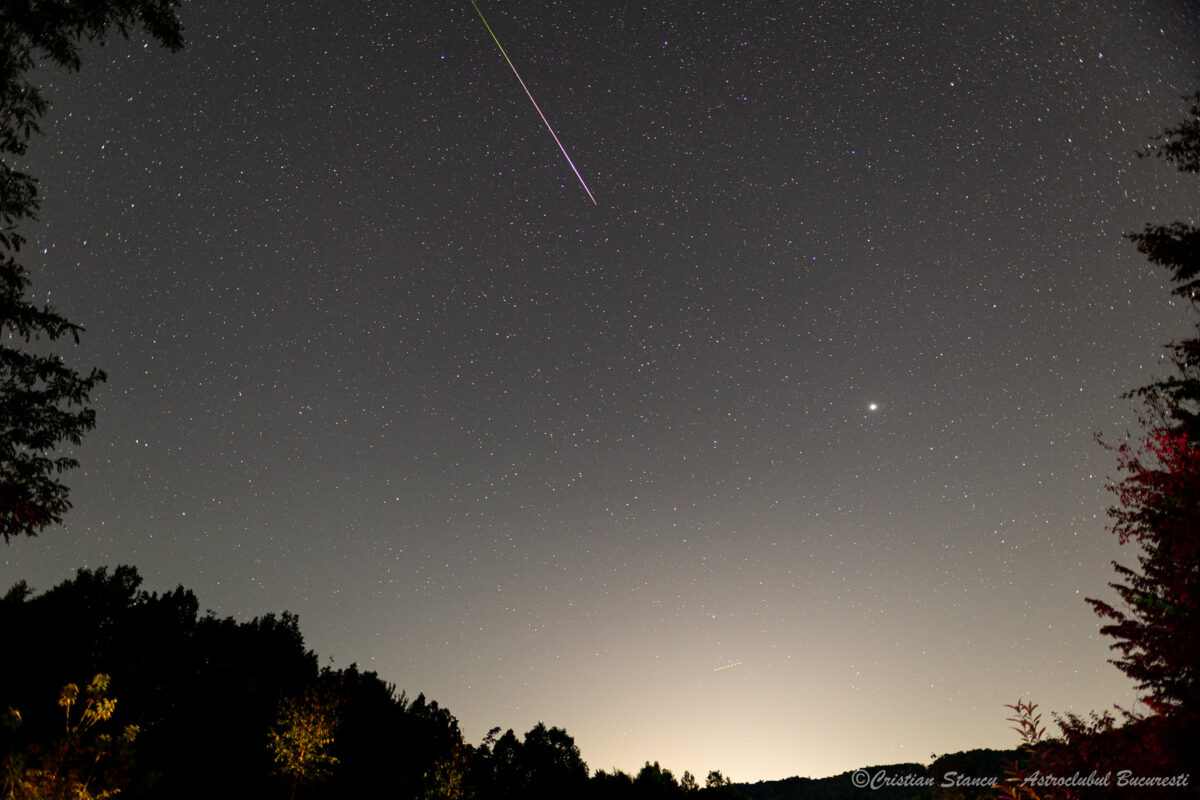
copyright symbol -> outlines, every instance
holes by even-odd
[[[852,783],[855,788],[864,788],[868,786],[870,782],[870,774],[864,769],[859,769],[852,774],[851,779]]]

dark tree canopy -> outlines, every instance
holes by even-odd
[[[519,740],[511,728],[497,740],[494,736],[500,729],[493,729],[488,738],[475,754],[476,792],[484,797],[507,798],[553,798],[582,796],[588,779],[588,769],[573,738],[565,730],[539,723]]]
[[[1109,513],[1120,541],[1140,545],[1139,569],[1113,563],[1120,581],[1112,584],[1123,604],[1122,609],[1094,598],[1088,601],[1108,623],[1100,631],[1116,640],[1112,646],[1120,655],[1112,662],[1137,682],[1149,707],[1194,732],[1200,708],[1200,447],[1200,325],[1195,336],[1171,346],[1174,374],[1130,394],[1145,403],[1142,417],[1148,431],[1140,442],[1122,444],[1117,450],[1123,478],[1110,488],[1118,499]],[[1129,236],[1152,262],[1168,268],[1177,287],[1174,292],[1197,300],[1200,271],[1200,228],[1178,221],[1167,226],[1152,226]],[[1164,158],[1185,173],[1200,173],[1200,93],[1196,94],[1187,120],[1155,139],[1146,152]]]
[[[635,779],[624,772],[598,772],[592,777],[571,734],[540,722],[522,736],[495,727],[477,748],[465,743],[455,716],[421,693],[412,699],[368,670],[319,668],[317,655],[305,647],[296,616],[285,612],[242,621],[200,613],[196,595],[182,587],[165,593],[147,592],[135,567],[80,569],[74,577],[40,594],[21,581],[0,596],[0,632],[13,644],[11,657],[0,658],[0,725],[17,716],[21,723],[0,729],[0,791],[6,779],[45,759],[64,735],[58,699],[74,674],[111,676],[110,696],[118,699],[114,724],[139,728],[131,750],[110,760],[120,771],[121,796],[136,800],[211,798],[372,798],[485,800],[578,798],[585,800],[678,798],[693,793],[718,800],[745,796],[723,779],[702,790],[690,776],[682,786],[659,762],[647,763]]]
[[[113,569],[79,570],[75,577],[39,595],[22,581],[0,596],[0,630],[12,645],[12,657],[0,658],[0,710],[16,709],[24,720],[14,736],[17,750],[43,749],[62,735],[62,718],[56,707],[58,695],[74,674],[110,674],[120,722],[140,727],[133,755],[133,769],[122,798],[287,798],[295,781],[280,773],[269,743],[290,698],[326,697],[337,730],[328,751],[335,761],[332,775],[299,797],[423,797],[426,774],[463,743],[455,717],[420,694],[412,701],[370,671],[319,669],[316,655],[305,647],[296,616],[285,612],[242,621],[201,613],[194,593],[181,587],[162,594],[143,590],[137,569],[123,566]],[[0,742],[0,771],[3,775],[9,731]]]
[[[24,155],[50,104],[29,77],[38,62],[45,61],[76,71],[81,66],[80,47],[88,41],[104,41],[111,31],[127,36],[138,27],[173,51],[182,47],[182,28],[175,14],[176,0],[5,0],[0,5],[0,534],[7,541],[15,535],[31,535],[59,521],[70,506],[67,489],[58,476],[77,465],[74,458],[56,453],[61,443],[80,444],[82,435],[95,426],[95,412],[87,406],[90,394],[106,375],[96,368],[85,375],[66,365],[60,356],[29,351],[30,342],[41,339],[55,341],[67,336],[77,342],[83,327],[69,321],[47,304],[39,308],[25,298],[32,281],[17,257],[25,240],[18,228],[22,221],[36,218],[39,207],[36,178],[18,169],[15,161]]]
[[[1175,165],[1180,171],[1188,173],[1200,173],[1200,90],[1185,99],[1192,104],[1184,120],[1177,124],[1164,130],[1162,134],[1156,136],[1140,155],[1144,157],[1156,157],[1165,159]]]
[[[1178,221],[1168,225],[1147,224],[1141,232],[1131,233],[1129,237],[1153,264],[1165,267],[1173,273],[1173,281],[1177,284],[1172,293],[1195,299],[1200,288],[1200,227]],[[1176,126],[1167,129],[1150,143],[1141,156],[1163,158],[1182,172],[1194,174],[1200,173],[1200,90],[1190,99],[1192,104],[1186,118]]]

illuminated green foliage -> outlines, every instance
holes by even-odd
[[[426,800],[468,800],[475,795],[468,782],[469,756],[468,749],[460,743],[456,743],[450,756],[439,761],[426,774]]]
[[[330,775],[338,760],[330,751],[339,722],[339,704],[337,698],[327,692],[313,689],[298,698],[285,698],[281,703],[280,717],[268,734],[269,747],[280,774],[291,779],[294,798],[300,786],[306,786]]]

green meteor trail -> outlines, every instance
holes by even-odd
[[[594,205],[598,205],[589,188],[538,105],[496,36],[487,22],[475,1],[471,0],[472,4],[480,18],[500,50],[500,51],[544,123]]]

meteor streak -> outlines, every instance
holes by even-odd
[[[471,0],[473,6],[494,41],[536,110],[585,190],[594,205],[598,205],[590,190],[559,139],[555,133],[514,66],[495,34],[490,27],[475,1]]]
[[[723,666],[719,667],[713,669],[714,672],[718,672],[726,670],[742,665],[745,662],[741,661],[735,661],[737,662],[730,663]]]

